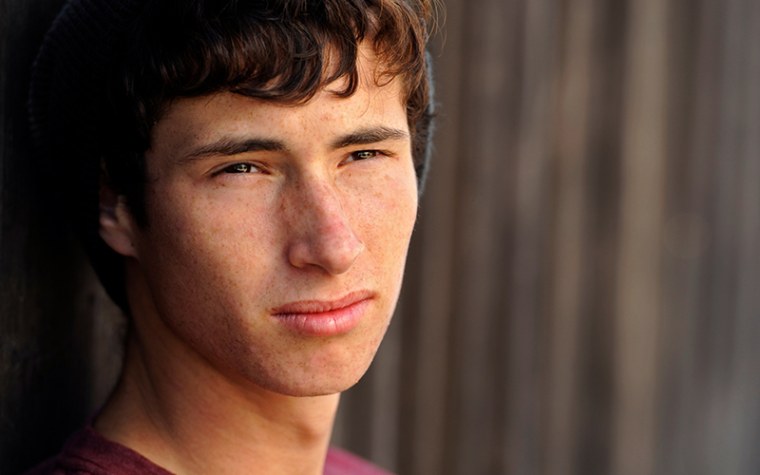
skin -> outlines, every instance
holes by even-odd
[[[104,189],[101,199],[101,235],[107,243],[125,257],[127,284],[133,323],[121,382],[94,425],[105,436],[134,449],[174,473],[247,473],[253,465],[266,473],[321,473],[340,392],[352,386],[365,373],[384,335],[398,297],[409,241],[417,213],[417,190],[400,79],[378,86],[373,79],[376,65],[367,51],[358,62],[362,83],[354,95],[342,99],[333,93],[341,84],[329,85],[305,104],[296,105],[269,103],[229,93],[174,101],[153,130],[153,144],[146,156],[148,183],[146,199],[148,226],[136,226],[123,199]],[[354,323],[341,330],[317,334],[296,329],[275,310],[296,302],[332,302],[345,298],[362,301],[353,308]]]

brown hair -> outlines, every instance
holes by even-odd
[[[112,108],[109,131],[117,136],[109,136],[109,142],[125,144],[127,148],[120,153],[105,155],[105,166],[113,187],[125,196],[138,223],[147,224],[143,201],[144,172],[143,154],[150,146],[150,131],[173,98],[199,96],[222,90],[266,100],[296,103],[306,101],[327,84],[345,76],[345,88],[337,93],[345,97],[353,94],[357,86],[357,49],[360,41],[371,41],[383,69],[378,82],[398,76],[404,79],[408,119],[413,138],[429,106],[429,85],[425,64],[426,26],[431,14],[431,4],[425,1],[391,0],[327,0],[241,1],[198,0],[147,2],[121,47],[123,57],[110,80]],[[425,160],[417,155],[415,162],[420,173]]]

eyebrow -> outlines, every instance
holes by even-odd
[[[227,155],[229,156],[248,152],[265,151],[282,151],[286,149],[285,145],[281,142],[276,140],[251,138],[239,140],[231,137],[225,137],[216,141],[193,149],[185,155],[185,159],[192,160],[214,155]]]
[[[237,139],[233,137],[224,137],[216,141],[194,148],[184,155],[183,160],[194,160],[215,155],[230,156],[249,152],[266,151],[286,151],[287,147],[283,142],[273,139],[263,139],[257,138]],[[387,127],[379,126],[360,129],[336,138],[331,144],[332,149],[338,149],[358,145],[365,145],[390,140],[403,140],[409,138],[409,133],[405,130]]]
[[[380,126],[362,129],[337,138],[332,144],[332,148],[337,149],[357,145],[363,145],[381,142],[387,140],[403,140],[409,138],[409,133],[405,130]]]

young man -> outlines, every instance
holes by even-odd
[[[355,384],[368,367],[386,330],[398,296],[409,241],[416,217],[419,187],[424,174],[430,118],[429,84],[424,52],[432,6],[426,0],[73,0],[64,9],[47,35],[36,64],[30,96],[31,129],[76,226],[105,289],[127,313],[130,324],[121,381],[90,425],[72,437],[61,453],[33,473],[317,474],[322,473],[382,473],[366,462],[327,447],[340,392]]]

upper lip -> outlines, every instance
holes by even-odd
[[[373,293],[367,290],[361,290],[352,292],[340,298],[333,300],[321,300],[317,299],[311,300],[304,300],[292,302],[276,307],[271,310],[271,315],[315,314],[333,311],[348,307],[357,303],[374,297]]]

